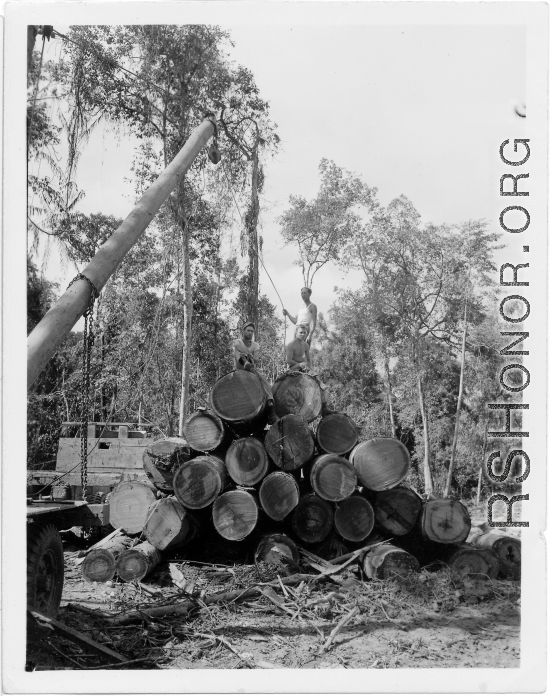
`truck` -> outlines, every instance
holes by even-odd
[[[50,617],[56,616],[62,597],[64,564],[60,531],[74,526],[98,527],[108,525],[108,503],[103,499],[124,475],[148,478],[142,466],[143,448],[147,446],[147,437],[141,437],[142,432],[129,423],[63,423],[55,472],[33,472],[29,484],[31,493],[27,498],[27,605]],[[31,386],[80,318],[88,312],[95,298],[141,236],[163,203],[183,177],[201,150],[213,135],[216,143],[217,125],[214,115],[208,114],[200,125],[195,128],[178,154],[147,190],[128,216],[35,327],[28,337],[27,384]],[[83,491],[81,476],[84,468],[101,480],[91,488],[91,499],[78,500]],[[89,438],[84,467],[79,464],[80,443],[84,433]],[[220,161],[216,144],[213,157],[208,156],[215,165]],[[71,427],[77,428],[75,437],[64,437]],[[75,470],[70,472],[62,468],[69,466]]]
[[[109,526],[109,494],[122,480],[136,480],[150,484],[143,466],[143,454],[146,448],[155,438],[156,426],[125,423],[92,422],[87,425],[88,458],[86,495],[84,499],[80,468],[81,423],[63,422],[61,426],[55,470],[28,470],[27,477],[27,604],[49,616],[54,616],[61,600],[63,581],[63,553],[60,531],[74,527],[82,527],[93,533]]]

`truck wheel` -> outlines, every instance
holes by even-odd
[[[43,524],[32,523],[27,526],[27,605],[53,618],[56,616],[61,601],[64,573],[64,561],[61,537],[55,526],[51,524]]]

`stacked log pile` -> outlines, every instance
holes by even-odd
[[[111,524],[118,530],[91,550],[82,566],[86,579],[105,581],[117,574],[122,581],[140,580],[153,570],[166,552],[186,546],[203,554],[216,545],[216,539],[248,549],[255,560],[277,562],[283,557],[296,566],[301,546],[323,556],[323,550],[335,545],[347,552],[373,542],[381,542],[360,560],[364,577],[381,579],[418,571],[421,566],[442,562],[459,574],[481,574],[490,577],[520,577],[520,549],[518,541],[486,529],[472,530],[468,511],[457,499],[424,500],[404,483],[410,470],[410,456],[404,445],[392,437],[375,437],[359,442],[357,427],[345,413],[333,413],[319,419],[322,404],[319,384],[309,375],[291,374],[276,383],[273,389],[277,422],[266,429],[266,395],[258,378],[251,372],[235,371],[219,379],[211,391],[211,406],[190,414],[183,427],[184,437],[157,440],[144,453],[144,467],[150,483],[124,482],[111,495]]]

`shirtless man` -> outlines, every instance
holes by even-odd
[[[267,398],[267,408],[268,424],[271,425],[277,420],[273,403],[273,394],[271,388],[266,380],[256,369],[256,363],[259,357],[259,344],[253,340],[255,327],[252,321],[244,324],[242,331],[242,338],[238,339],[233,342],[234,359],[234,370],[240,370],[251,371],[259,378]]]
[[[306,335],[306,339],[308,346],[311,346],[312,337],[316,327],[317,321],[317,308],[315,304],[311,302],[312,289],[305,287],[301,288],[301,297],[305,305],[298,310],[296,317],[292,316],[286,309],[283,309],[283,314],[288,317],[293,324],[306,326],[307,331]]]
[[[288,343],[286,347],[286,360],[288,365],[291,370],[297,370],[307,372],[312,368],[309,346],[306,340],[308,333],[308,326],[299,323],[296,328],[294,340]],[[312,374],[321,388],[321,396],[322,406],[321,415],[326,416],[335,412],[328,408],[326,402],[325,387],[316,376]]]

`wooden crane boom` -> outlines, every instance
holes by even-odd
[[[211,136],[215,133],[216,125],[214,118],[207,118],[191,134],[184,146],[164,171],[145,193],[128,216],[114,233],[101,247],[82,273],[95,287],[99,293],[121,263],[128,252],[139,239],[163,203],[186,173],[196,157]],[[27,388],[33,384],[49,360],[66,338],[78,320],[85,312],[89,304],[92,289],[86,280],[79,279],[70,286],[32,331],[28,338],[28,357]]]

